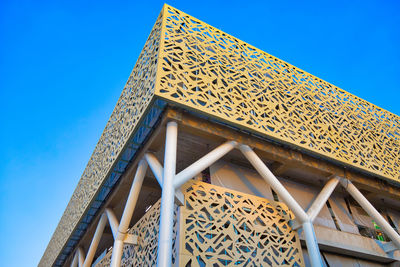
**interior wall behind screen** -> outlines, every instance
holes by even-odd
[[[225,161],[218,161],[210,167],[211,183],[215,185],[220,186],[245,193],[265,198],[272,201],[274,200],[271,188],[255,170],[236,165]],[[302,207],[303,209],[307,210],[314,200],[321,189],[298,183],[287,179],[279,178],[280,181],[289,192]],[[326,205],[325,205],[313,223],[334,229],[337,229],[331,215]]]
[[[269,200],[273,200],[272,192],[270,187],[256,171],[246,168],[242,167],[223,161],[218,161],[210,167],[211,183],[215,185],[220,186],[248,194],[255,195],[259,197],[265,198]]]

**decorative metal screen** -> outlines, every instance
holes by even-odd
[[[160,212],[160,206],[161,200],[159,200],[148,211],[129,231],[130,234],[138,235],[138,246],[130,245],[125,245],[123,251],[121,266],[126,267],[142,266],[147,267],[156,266],[159,226]],[[175,206],[173,236],[173,257],[172,255],[173,266],[175,266],[177,251],[176,241],[177,235],[177,206]],[[111,263],[111,252],[110,252],[94,267],[108,267]]]
[[[376,174],[399,182],[400,168],[400,128],[399,117],[258,49],[170,6],[165,6],[160,59],[157,76],[156,95],[185,107],[211,115],[231,124],[236,125],[284,142]]]
[[[254,132],[282,143],[288,144],[329,159],[346,164],[381,177],[399,182],[400,164],[400,130],[399,117],[258,49],[172,7],[165,5],[155,24],[112,114],[48,246],[38,266],[51,266],[54,262],[89,207],[117,160],[128,140],[137,129],[138,124],[143,115],[150,107],[150,103],[156,99],[166,100],[170,103]]]
[[[293,218],[293,214],[283,203],[271,202],[269,200],[201,182],[192,181],[185,185],[185,206],[181,207],[180,218],[181,224],[180,235],[180,266],[190,266],[195,267],[212,266],[216,267],[221,266],[304,266],[300,241],[297,234],[288,224],[289,220]]]

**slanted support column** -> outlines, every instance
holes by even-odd
[[[319,249],[314,230],[312,223],[307,214],[279,181],[257,155],[249,146],[245,145],[240,145],[239,149],[263,178],[271,187],[282,199],[286,204],[292,210],[296,217],[302,225],[306,240],[306,244],[312,267],[322,267],[322,260]]]
[[[156,179],[161,187],[162,187],[162,182],[163,168],[162,166],[157,159],[152,153],[145,153],[145,158],[149,165]]]
[[[163,172],[162,191],[160,214],[159,237],[158,246],[157,267],[168,267],[172,265],[173,220],[174,210],[174,203],[175,191],[173,182],[176,172],[176,162],[177,142],[178,126],[176,122],[172,121],[167,123],[165,147],[164,166]]]
[[[139,163],[136,172],[125,206],[114,242],[113,248],[112,252],[111,267],[119,267],[121,263],[121,259],[123,251],[125,237],[126,237],[131,219],[136,205],[143,182],[147,169],[148,164],[144,158]]]
[[[390,225],[383,217],[373,206],[362,194],[354,185],[350,180],[341,178],[340,183],[349,193],[360,205],[376,222],[382,229],[386,235],[388,235],[397,248],[400,249],[400,236]]]
[[[79,254],[77,250],[74,256],[71,264],[70,267],[77,267],[78,265],[78,255],[79,257],[78,253]]]
[[[80,247],[79,247],[77,252],[78,254],[78,267],[82,267],[84,263],[85,256],[84,255],[83,249]]]
[[[334,176],[336,177],[331,178],[325,185],[314,201],[311,206],[308,210],[307,213],[309,217],[311,222],[313,222],[329,198],[339,182],[339,177]]]
[[[107,216],[104,212],[101,216],[94,235],[88,251],[84,262],[82,266],[87,267],[91,266],[93,259],[99,243],[105,227],[107,222]]]
[[[105,211],[106,214],[109,222],[110,227],[112,231],[113,237],[115,240],[117,237],[119,224],[118,220],[115,215],[113,211],[109,208],[106,208]]]
[[[206,168],[210,166],[229,152],[234,149],[237,145],[237,141],[228,141],[223,144],[219,146],[183,170],[178,174],[176,176],[174,180],[174,187],[177,189],[181,187],[185,183]]]

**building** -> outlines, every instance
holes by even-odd
[[[400,258],[400,217],[399,148],[400,128],[399,117],[196,19],[166,4],[156,22],[78,185],[38,266],[155,266],[261,266],[352,266],[358,264],[364,266],[398,265]]]

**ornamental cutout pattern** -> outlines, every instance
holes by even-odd
[[[314,76],[182,12],[172,7],[165,5],[153,28],[112,114],[47,248],[38,266],[52,266],[78,224],[88,210],[92,202],[129,139],[137,128],[139,121],[156,98],[230,124],[306,151],[359,169],[396,182],[400,181],[400,122],[399,117]]]
[[[161,200],[158,200],[149,210],[129,231],[130,234],[138,235],[138,246],[130,245],[125,245],[123,251],[121,263],[122,267],[140,266],[147,267],[156,266],[159,228],[160,210],[160,206]],[[173,257],[172,255],[173,267],[176,263],[177,248],[176,244],[178,224],[177,221],[177,215],[178,207],[175,206],[173,236]],[[108,267],[111,263],[112,252],[110,252],[94,267]]]
[[[294,216],[290,210],[283,204],[221,187],[201,182],[190,181],[185,186],[185,207],[181,210],[180,253],[180,266],[202,267],[211,266],[304,266],[300,241],[296,232],[292,230],[288,223]]]
[[[399,117],[314,76],[186,14],[167,5],[164,12],[164,18],[159,69],[157,80],[156,95],[184,107],[207,114],[216,118],[268,137],[306,150],[378,175],[382,177],[399,181],[400,145],[400,128]]]

